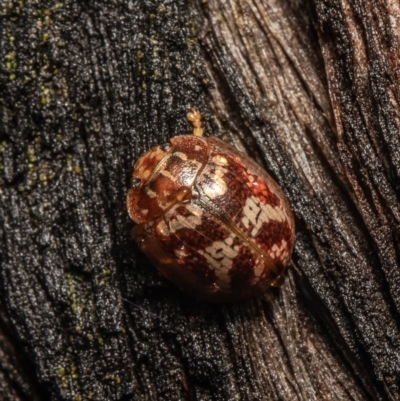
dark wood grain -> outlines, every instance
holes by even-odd
[[[12,400],[316,400],[400,400],[399,259],[400,182],[399,127],[399,5],[393,1],[354,0],[308,1],[142,1],[36,2],[29,0],[1,4],[0,41],[0,398]],[[297,237],[292,266],[283,288],[247,302],[216,305],[195,301],[161,278],[133,242],[125,201],[133,161],[148,148],[190,128],[185,115],[195,105],[204,115],[206,135],[216,135],[251,155],[275,177],[290,200],[296,217]]]

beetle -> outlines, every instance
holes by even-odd
[[[183,290],[201,300],[218,302],[243,300],[262,293],[271,286],[278,286],[283,282],[284,274],[293,250],[295,229],[294,217],[287,199],[278,185],[263,169],[250,158],[216,137],[204,138],[200,114],[195,108],[187,116],[193,127],[193,134],[174,136],[168,144],[156,146],[145,153],[135,163],[132,176],[132,183],[127,195],[127,206],[130,217],[136,224],[133,230],[133,236],[138,245],[158,269],[160,273]]]

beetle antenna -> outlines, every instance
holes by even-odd
[[[194,107],[193,107],[187,116],[188,120],[192,123],[193,127],[193,135],[195,136],[202,137],[203,135],[203,131],[201,119],[202,118],[201,113],[197,111],[198,110]]]

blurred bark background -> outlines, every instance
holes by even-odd
[[[3,0],[0,6],[0,121],[0,400],[316,400],[400,400],[400,201],[400,6],[396,0],[227,0],[67,1]],[[293,260],[285,285],[262,298],[235,304],[210,305],[189,298],[161,278],[131,240],[125,197],[134,160],[148,148],[190,128],[185,114],[194,105],[204,114],[206,135],[216,135],[249,153],[275,177],[291,201],[297,220],[297,239]]]

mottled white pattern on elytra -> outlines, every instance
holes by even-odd
[[[203,209],[190,203],[186,203],[188,204],[185,204],[185,208],[192,214],[196,216],[201,217],[203,214]]]
[[[257,197],[251,196],[246,199],[246,203],[244,207],[243,212],[242,222],[245,228],[249,228],[251,223],[252,228],[251,235],[254,237],[258,235],[263,223],[267,223],[271,220],[282,222],[286,220],[286,214],[280,206],[273,207],[269,204],[265,204],[261,202]]]
[[[269,252],[270,256],[273,258],[278,258],[282,260],[284,256],[285,252],[287,255],[287,242],[283,239],[282,239],[280,244],[274,244]]]
[[[225,241],[214,241],[210,246],[205,249],[205,251],[209,254],[215,259],[220,260],[221,258],[223,259],[228,258],[231,265],[233,259],[237,256],[238,252],[235,250],[230,246],[225,243]]]
[[[257,258],[257,261],[254,268],[255,281],[258,281],[259,278],[264,271],[265,270],[265,266],[263,262],[260,258]]]
[[[169,236],[170,234],[169,228],[168,227],[164,220],[162,220],[157,224],[156,228],[161,235],[165,236]]]
[[[203,210],[189,203],[185,205],[187,211],[191,212],[191,215],[186,217],[180,214],[178,214],[171,219],[169,223],[169,228],[173,233],[183,228],[193,229],[202,224],[202,216]]]
[[[215,170],[212,174],[207,167],[204,174],[207,179],[205,183],[201,186],[204,192],[210,199],[214,199],[220,196],[224,196],[228,189],[224,176],[227,171],[225,168],[216,165]]]
[[[176,177],[175,177],[167,170],[162,170],[160,173],[160,174],[169,179],[173,182],[176,182],[177,181]]]
[[[215,155],[214,157],[213,155],[212,162],[215,163],[217,165],[221,166],[225,166],[229,163],[228,162],[227,158],[221,155]]]
[[[150,198],[152,199],[156,197],[157,195],[156,193],[149,188],[146,188],[145,193],[146,191],[146,193],[149,197]]]
[[[263,259],[257,258],[254,268],[254,277],[250,280],[251,285],[255,285],[262,277],[261,277],[265,270],[265,265],[262,260]]]
[[[187,162],[186,166],[193,165],[194,165],[196,169],[198,169],[202,167],[202,163],[197,160],[192,159]]]
[[[174,152],[173,155],[179,157],[181,160],[186,161],[188,160],[186,159],[188,159],[186,154],[182,152]]]
[[[218,285],[228,288],[230,283],[230,276],[229,274],[233,263],[233,259],[238,255],[238,251],[227,244],[231,243],[232,244],[236,234],[231,234],[228,238],[223,241],[215,241],[208,247],[203,250],[198,250],[199,254],[203,255],[214,269],[214,273],[218,278]]]
[[[183,228],[186,228],[186,226],[182,225],[182,224],[179,220],[175,219],[172,219],[169,223],[169,228],[172,233],[174,233],[179,230]]]
[[[234,237],[230,236],[229,237],[225,239],[225,243],[229,246],[231,246],[233,243],[233,238]]]
[[[184,246],[180,247],[182,248],[176,249],[174,251],[175,255],[179,258],[184,258],[188,256],[189,256],[189,252],[187,248]]]
[[[286,249],[281,255],[281,260],[283,264],[285,264],[289,261],[290,257],[288,250]]]
[[[177,215],[177,218],[180,223],[188,228],[199,226],[202,224],[202,220],[201,217],[194,215],[190,215],[192,216],[185,217],[181,215]]]
[[[171,191],[165,190],[164,190],[162,196],[157,198],[157,202],[159,207],[164,210],[165,209],[169,208],[171,205],[171,201],[170,197]]]

